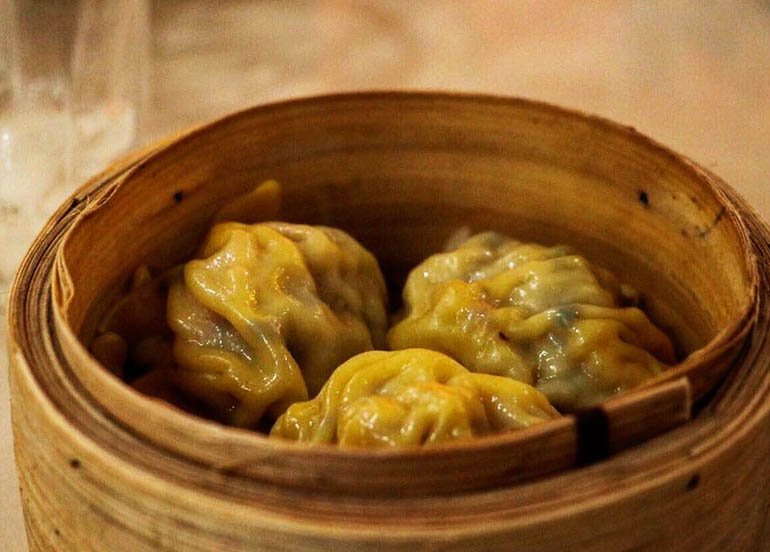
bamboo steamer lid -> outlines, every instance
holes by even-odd
[[[29,541],[31,550],[611,550],[760,550],[770,540],[770,385],[767,296],[770,230],[719,178],[629,128],[548,105],[516,99],[430,93],[371,93],[322,97],[257,107],[174,137],[128,157],[89,182],[53,216],[29,252],[17,275],[9,305],[12,405],[15,446]],[[98,320],[138,263],[165,269],[190,255],[220,207],[266,178],[277,178],[285,189],[280,219],[342,227],[376,253],[396,289],[408,269],[433,251],[459,226],[503,231],[518,238],[546,243],[568,242],[642,292],[647,312],[676,339],[683,361],[650,384],[584,412],[518,432],[439,447],[393,451],[350,451],[282,442],[195,418],[137,393],[96,364],[83,346],[93,335]]]

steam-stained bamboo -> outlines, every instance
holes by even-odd
[[[32,550],[323,550],[335,548],[511,550],[746,549],[770,537],[766,502],[770,464],[770,383],[767,310],[768,230],[717,178],[629,129],[544,105],[519,100],[434,94],[362,94],[292,102],[245,111],[129,158],[87,185],[53,217],[21,267],[10,304],[14,431],[28,532]],[[673,334],[686,358],[654,384],[610,401],[600,410],[511,433],[427,450],[364,452],[273,441],[259,435],[199,420],[136,393],[95,363],[83,347],[119,286],[141,262],[161,269],[187,257],[220,207],[268,177],[284,185],[280,219],[340,226],[368,246],[396,279],[461,225],[502,231],[521,239],[572,244],[642,292],[650,315]],[[731,368],[727,381],[687,425],[624,451],[618,451],[688,420],[691,398],[703,397]],[[577,470],[573,463],[595,460],[594,444],[615,455]]]

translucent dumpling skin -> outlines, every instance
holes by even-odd
[[[175,335],[173,353],[179,367],[176,379],[182,390],[216,410],[224,421],[239,426],[254,427],[266,412],[276,418],[293,402],[307,399],[309,393],[316,393],[337,366],[355,354],[383,346],[387,320],[385,285],[376,259],[346,233],[336,229],[284,223],[265,223],[249,225],[228,222],[215,225],[204,241],[195,259],[186,263],[181,275],[171,283],[167,305],[168,322]]]
[[[551,247],[522,243],[491,232],[473,236],[452,251],[431,256],[410,273],[404,291],[405,313],[388,334],[388,344],[392,349],[420,347],[444,352],[474,372],[505,376],[537,386],[559,410],[568,411],[593,404],[614,394],[634,387],[661,372],[666,364],[675,362],[672,343],[638,308],[626,305],[632,302],[632,292],[621,288],[610,274],[564,246]]]
[[[399,351],[371,351],[355,356],[336,369],[315,399],[293,404],[276,422],[271,431],[272,436],[316,443],[334,443],[351,447],[385,447],[432,444],[467,438],[525,427],[558,417],[558,413],[541,393],[529,385],[508,378],[472,373],[444,354],[424,349],[410,349]]]

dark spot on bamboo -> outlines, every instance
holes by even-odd
[[[605,411],[600,407],[591,407],[574,413],[576,419],[577,439],[577,452],[576,463],[581,467],[607,458],[610,454],[609,437],[609,423]]]
[[[172,197],[173,197],[173,201],[177,204],[181,203],[182,199],[183,201],[183,195],[184,197],[183,191],[179,190],[174,193]]]
[[[704,238],[716,227],[726,214],[726,207],[722,206],[720,210],[716,215],[713,221],[710,225],[703,229],[698,231],[696,235],[700,238]]]
[[[643,204],[645,207],[649,207],[649,197],[646,191],[641,189],[638,193],[638,198],[639,202]]]
[[[690,479],[687,484],[687,490],[690,491],[694,490],[699,484],[700,482],[700,475],[696,473]]]
[[[81,465],[80,459],[74,458],[70,460],[70,466],[74,469],[79,469]]]
[[[501,340],[506,341],[506,342],[510,340],[501,330],[499,333],[498,331],[498,335]]]
[[[56,528],[54,529],[54,533],[56,536],[60,536],[61,533],[60,532],[58,528]]]

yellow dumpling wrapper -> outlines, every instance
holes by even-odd
[[[675,362],[673,344],[638,308],[626,305],[632,302],[634,293],[629,289],[620,286],[610,273],[595,266],[566,246],[548,247],[516,241],[496,233],[488,232],[471,237],[451,251],[431,256],[411,271],[403,292],[405,309],[401,320],[392,327],[388,335],[388,346],[393,349],[423,347],[446,353],[474,372],[505,376],[537,386],[559,410],[568,411],[591,405],[614,394],[634,387],[664,370],[666,364]]]
[[[387,322],[385,284],[376,259],[348,234],[333,228],[274,222],[249,225],[229,222],[215,225],[203,242],[196,258],[184,265],[183,274],[170,284],[167,306],[168,323],[175,335],[173,353],[179,367],[175,378],[181,389],[215,410],[225,422],[244,427],[255,427],[266,412],[276,418],[293,402],[307,399],[309,393],[316,393],[337,366],[352,355],[383,346]]]
[[[541,393],[529,385],[504,377],[472,373],[444,354],[424,349],[410,349],[398,351],[372,351],[359,354],[338,367],[315,399],[293,404],[274,424],[270,435],[314,443],[335,443],[349,447],[388,447],[433,444],[527,427],[560,416]]]

